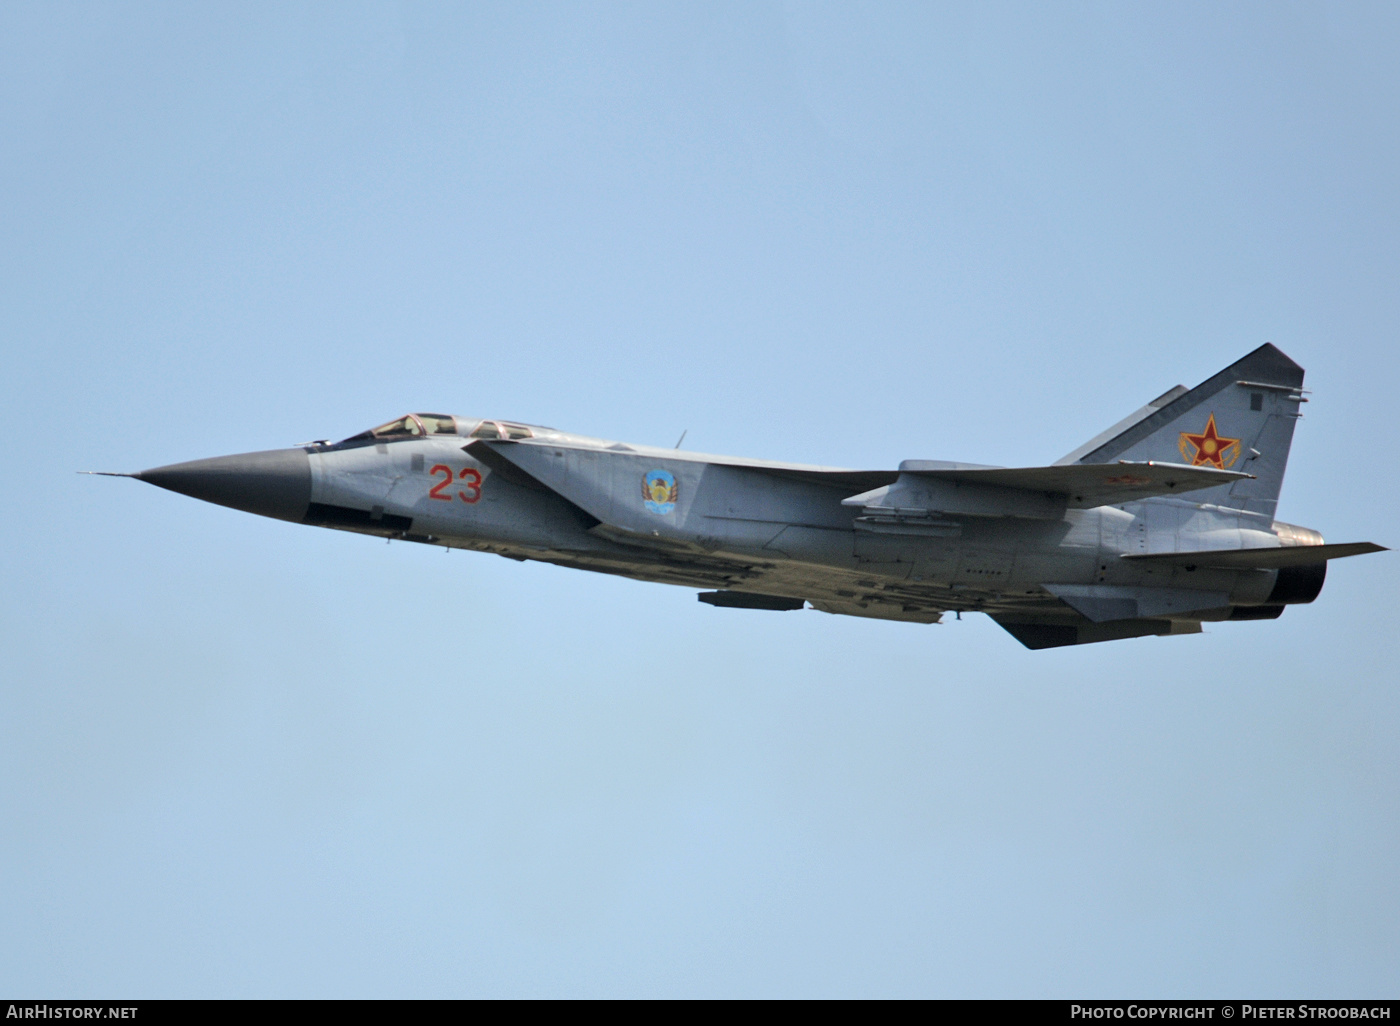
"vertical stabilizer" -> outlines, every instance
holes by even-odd
[[[1054,465],[1067,465],[1077,463],[1087,454],[1093,452],[1105,443],[1123,433],[1179,397],[1187,393],[1188,389],[1181,385],[1177,385],[1119,422],[1100,433],[1090,440],[1056,461]]]
[[[1255,478],[1192,494],[1192,499],[1273,517],[1283,480],[1294,428],[1303,401],[1304,370],[1271,344],[1265,344],[1193,389],[1180,394],[1091,449],[1070,454],[1080,463],[1091,464],[1152,460],[1250,473]]]

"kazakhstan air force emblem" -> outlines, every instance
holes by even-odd
[[[673,475],[666,470],[656,469],[647,472],[643,477],[642,490],[645,509],[651,513],[662,515],[671,513],[675,508],[678,496],[678,485]]]
[[[1230,468],[1238,459],[1240,454],[1240,439],[1219,436],[1213,413],[1209,417],[1204,431],[1198,434],[1187,432],[1180,432],[1179,449],[1184,459],[1192,466],[1209,466],[1223,470]]]

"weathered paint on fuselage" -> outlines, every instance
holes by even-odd
[[[507,478],[464,451],[463,436],[435,436],[347,446],[310,447],[313,506],[355,511],[361,516],[326,526],[619,574],[636,579],[786,596],[858,615],[873,602],[882,616],[931,621],[940,610],[1008,610],[1046,602],[1045,583],[1183,587],[1228,593],[1233,603],[1262,603],[1272,588],[1277,571],[1147,567],[1120,559],[1123,554],[1279,545],[1269,518],[1171,497],[1065,512],[1062,519],[968,518],[946,534],[857,530],[857,510],[841,505],[852,489],[775,476],[773,469],[821,470],[616,443],[563,433],[540,433],[535,439],[513,442],[572,482],[596,518],[556,492]],[[660,515],[647,511],[640,483],[649,470],[666,470],[677,482],[675,509]],[[621,529],[599,533],[599,520]]]
[[[1273,521],[1302,395],[1303,369],[1267,343],[1189,391],[1178,385],[1050,466],[1009,468],[906,459],[897,470],[850,471],[628,445],[509,422],[468,420],[443,414],[411,414],[339,442],[191,461],[127,475],[185,495],[279,519],[705,589],[698,597],[710,605],[781,611],[811,606],[832,613],[930,623],[951,609],[984,611],[1028,648],[1038,649],[1145,636],[1200,632],[1203,620],[1269,619],[1318,597],[1329,560],[1381,550],[1372,542],[1325,545],[1320,534]]]

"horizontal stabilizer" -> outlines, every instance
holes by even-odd
[[[900,464],[901,473],[944,482],[1063,495],[1069,508],[1087,508],[1203,489],[1248,478],[1249,474],[1160,462],[1101,464],[1075,464],[1028,468],[1009,468],[947,469],[947,464],[910,460]]]
[[[1158,564],[1181,566],[1188,568],[1205,567],[1232,569],[1276,569],[1314,565],[1332,559],[1389,550],[1384,547],[1368,542],[1270,548],[1260,548],[1124,555],[1122,559]]]

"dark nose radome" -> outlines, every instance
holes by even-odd
[[[309,456],[304,450],[298,448],[249,453],[198,460],[150,469],[134,476],[157,486],[202,500],[269,517],[299,522],[306,516],[311,496],[311,476]]]

